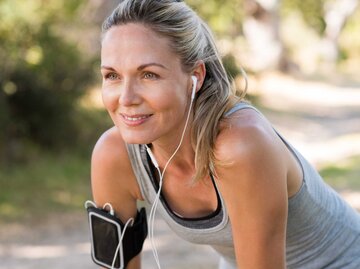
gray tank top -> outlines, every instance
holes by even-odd
[[[288,200],[288,212],[286,242],[286,254],[287,268],[294,269],[360,269],[360,215],[344,201],[336,192],[326,185],[315,169],[279,134],[278,134],[287,147],[297,159],[303,171],[303,183],[299,191]],[[218,209],[208,216],[200,218],[182,218],[173,212],[162,197],[157,210],[173,231],[182,238],[193,243],[210,245],[221,255],[228,267],[237,268],[236,264],[231,225],[225,205],[221,194],[216,187],[216,181],[212,180],[218,195]],[[127,148],[132,167],[144,198],[148,203],[152,204],[155,198],[158,187],[155,178],[154,169],[148,156],[144,145],[128,144]],[[226,113],[225,117],[240,109],[253,109],[262,114],[251,105],[244,103],[239,103]]]

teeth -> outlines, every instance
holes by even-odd
[[[132,121],[136,121],[141,120],[147,118],[147,116],[136,117],[132,117],[126,116],[124,114],[124,118],[127,120]]]

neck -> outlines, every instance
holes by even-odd
[[[194,168],[194,161],[195,153],[191,145],[190,130],[187,129],[184,136],[183,140],[178,150],[172,159],[169,166],[173,167],[190,168]],[[170,159],[179,145],[181,139],[181,135],[175,139],[171,139],[171,141],[162,141],[158,140],[153,142],[150,147],[160,167],[163,169],[168,160]]]

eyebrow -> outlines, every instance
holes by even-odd
[[[153,63],[148,63],[140,65],[137,69],[139,71],[140,71],[150,66],[157,66],[164,69],[168,70],[168,68],[163,65],[159,63],[151,62]],[[112,67],[104,65],[103,66],[102,64],[101,69],[105,69],[113,71],[117,71]]]
[[[103,65],[101,65],[101,69],[107,69],[108,70],[115,71],[115,69],[111,67]]]
[[[164,69],[169,69],[167,68],[163,65],[159,63],[151,62],[153,63],[149,63],[141,65],[136,69],[139,70],[139,71],[145,69],[146,67],[153,66],[157,66]]]

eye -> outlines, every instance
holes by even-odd
[[[114,72],[109,72],[111,73],[107,73],[104,77],[106,79],[111,80],[115,80],[119,78],[118,74],[117,74]]]
[[[158,77],[159,76],[151,72],[145,72],[143,76],[145,79],[152,79],[150,80],[154,79],[157,79]]]

